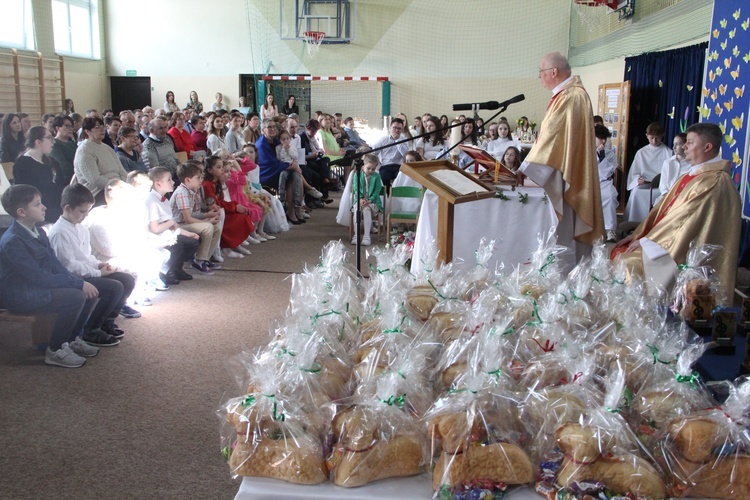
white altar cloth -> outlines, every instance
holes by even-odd
[[[495,240],[495,254],[488,264],[489,268],[494,270],[497,264],[502,263],[507,271],[520,264],[527,263],[538,246],[537,234],[545,234],[557,226],[558,220],[551,202],[545,198],[543,189],[536,187],[519,187],[514,191],[504,188],[508,200],[493,198],[455,205],[453,261],[456,265],[475,265],[475,252],[482,237]],[[411,273],[420,273],[424,267],[421,258],[427,252],[431,241],[437,239],[437,194],[428,190],[425,194],[418,221],[412,260]],[[528,195],[528,202],[524,204],[520,202],[519,194]]]

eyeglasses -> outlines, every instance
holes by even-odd
[[[50,136],[45,135],[44,137],[43,135],[43,139],[54,140],[54,137],[50,135]]]
[[[539,69],[538,73],[539,73],[540,76],[542,72],[552,70],[557,68],[545,68],[543,69]]]

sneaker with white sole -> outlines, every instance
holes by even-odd
[[[191,264],[192,268],[196,269],[198,271],[203,275],[210,276],[215,274],[206,261],[193,260]]]
[[[74,353],[82,357],[92,357],[96,356],[99,352],[99,348],[94,346],[90,345],[83,341],[81,337],[77,337],[74,341],[69,344],[70,347]]]
[[[88,344],[93,346],[104,347],[109,347],[118,345],[121,341],[99,329],[92,329],[94,330],[85,331],[81,339]]]
[[[305,193],[313,198],[318,199],[322,198],[323,196],[321,192],[314,188],[310,188],[305,191]]]
[[[141,313],[127,304],[125,304],[122,308],[119,314],[125,318],[139,318],[141,317]]]
[[[251,255],[251,252],[244,247],[240,246],[237,247],[232,250],[244,256],[245,255]]]
[[[217,248],[213,253],[211,258],[216,262],[220,263],[224,263],[224,258],[222,257],[220,248],[217,247]]]
[[[368,246],[371,244],[371,240],[369,235],[364,235],[362,239],[362,246]]]
[[[243,255],[228,248],[223,250],[223,252],[226,258],[232,258],[239,259],[244,258],[244,255]]]
[[[617,236],[614,230],[607,230],[606,232],[607,242],[616,242],[617,240]]]
[[[84,357],[80,356],[73,351],[68,343],[63,343],[60,349],[53,351],[48,347],[45,353],[45,364],[64,367],[67,368],[77,368],[85,364],[86,360]]]
[[[352,246],[357,244],[357,236],[354,236],[351,241]]]

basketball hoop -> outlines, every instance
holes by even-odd
[[[325,32],[317,31],[306,31],[303,33],[305,41],[308,54],[310,57],[314,57],[318,52],[325,36]]]

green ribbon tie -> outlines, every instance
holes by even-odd
[[[241,404],[246,407],[249,406],[251,406],[255,401],[255,397],[251,395],[249,395],[245,397]]]
[[[399,408],[403,408],[405,404],[405,398],[406,394],[402,394],[401,396],[396,397],[392,395],[386,400],[380,398],[380,401],[390,406],[396,406]]]
[[[677,382],[682,383],[689,383],[691,387],[695,389],[699,386],[700,381],[700,377],[699,372],[695,371],[690,375],[684,375],[676,374],[676,378]]]
[[[646,344],[650,351],[653,357],[653,364],[656,364],[658,362],[662,364],[669,365],[670,363],[671,362],[664,361],[659,358],[659,348],[655,346],[650,344]]]
[[[550,253],[546,259],[546,263],[542,265],[539,270],[539,274],[543,277],[546,277],[546,271],[547,267],[548,267],[555,262],[556,262],[556,257],[554,254]]]

